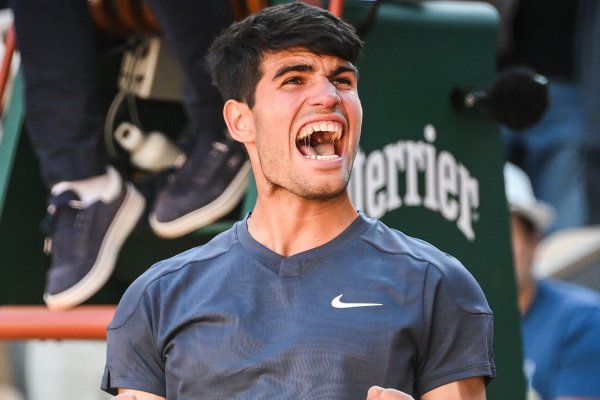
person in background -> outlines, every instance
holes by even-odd
[[[550,205],[535,198],[529,178],[524,171],[508,162],[504,169],[506,193],[510,216],[515,271],[518,288],[518,306],[520,310],[524,358],[524,371],[528,386],[529,400],[539,399],[548,400],[600,400],[600,395],[600,326],[600,294],[590,289],[571,283],[535,278],[533,271],[534,256],[543,233],[552,221],[555,213]]]
[[[34,150],[39,160],[42,177],[50,194],[48,206],[46,251],[52,255],[47,275],[44,299],[49,308],[59,310],[73,307],[87,300],[101,288],[112,274],[121,247],[143,213],[145,201],[142,195],[109,164],[103,140],[105,114],[99,104],[98,43],[88,4],[86,0],[11,0],[10,5],[14,13],[17,41],[25,83],[25,124]],[[173,173],[163,190],[158,193],[150,214],[150,225],[159,236],[178,237],[210,223],[231,211],[243,195],[249,166],[243,147],[228,136],[222,117],[222,99],[211,83],[204,59],[207,48],[216,34],[233,21],[229,2],[221,0],[188,1],[146,0],[159,22],[168,47],[179,63],[185,79],[184,102],[197,141],[184,150],[187,157],[185,163]]]
[[[245,145],[257,184],[257,202],[252,212],[210,242],[163,261],[150,268],[127,289],[107,330],[107,357],[102,389],[144,399],[295,399],[362,400],[366,399],[485,400],[485,385],[495,374],[492,347],[493,315],[477,282],[459,261],[427,243],[408,236],[354,210],[347,187],[361,132],[362,113],[356,64],[363,44],[350,25],[323,9],[297,2],[266,8],[233,25],[218,36],[207,54],[213,77],[225,100],[223,115],[232,137]]]
[[[560,230],[600,223],[600,194],[597,183],[600,178],[600,169],[598,162],[600,151],[600,129],[598,123],[600,112],[600,7],[598,2],[593,0],[578,0],[565,2],[558,0],[539,1],[535,0],[492,0],[501,12],[503,32],[498,54],[498,66],[501,71],[510,67],[525,66],[546,77],[548,81],[549,107],[541,120],[529,128],[518,130],[503,128],[506,147],[507,160],[523,169],[529,176],[537,198],[551,204],[556,212],[553,222],[546,227],[545,235]]]

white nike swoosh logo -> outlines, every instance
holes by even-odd
[[[341,301],[343,294],[341,294],[335,298],[331,301],[331,305],[335,308],[341,308],[339,309],[349,308],[366,307],[381,306],[384,304],[376,303],[345,303]]]

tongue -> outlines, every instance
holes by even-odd
[[[298,146],[301,153],[306,156],[315,155],[325,156],[326,155],[334,155],[335,151],[334,146],[330,143],[322,143],[314,146],[306,145],[302,145]]]
[[[303,155],[308,156],[313,155],[317,155],[317,154],[313,148],[309,145],[300,145],[302,146],[298,146],[298,148]]]
[[[317,145],[313,147],[313,148],[317,155],[333,155],[335,154],[335,150],[333,145],[329,142],[325,142]]]

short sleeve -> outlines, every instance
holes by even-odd
[[[102,389],[114,395],[119,387],[143,391],[166,397],[165,371],[162,351],[156,341],[152,321],[152,306],[143,300],[153,297],[144,293],[140,296],[138,292],[139,287],[134,284],[125,294],[118,307],[115,315],[107,330],[107,359],[104,374],[102,380]]]
[[[423,338],[416,385],[419,395],[448,383],[472,377],[480,376],[485,377],[487,381],[495,376],[492,342],[493,338],[493,316],[481,289],[469,272],[460,263],[453,263],[445,268],[430,267],[428,271],[424,293],[434,294],[425,298],[424,305],[424,317],[427,335]]]

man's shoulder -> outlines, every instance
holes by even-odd
[[[456,258],[440,249],[434,245],[424,240],[409,235],[397,229],[388,226],[380,220],[373,220],[371,227],[362,235],[362,239],[383,252],[393,254],[402,254],[415,259],[431,263],[436,265],[457,264],[461,264]]]
[[[138,277],[127,289],[119,303],[118,311],[125,319],[137,306],[144,296],[151,299],[158,299],[163,296],[156,292],[182,282],[190,282],[192,274],[195,274],[202,270],[206,270],[216,263],[221,265],[221,256],[229,254],[229,250],[237,243],[235,226],[219,234],[205,244],[198,246],[156,263]]]
[[[175,272],[184,270],[189,266],[196,263],[213,260],[224,254],[234,246],[237,242],[234,226],[220,233],[206,243],[182,252],[167,259],[160,261],[153,265],[144,273],[136,281],[149,283],[161,277],[171,274]]]
[[[377,221],[362,235],[363,239],[381,251],[390,254],[405,256],[412,260],[428,264],[428,278],[432,286],[444,287],[448,294],[457,305],[468,312],[491,314],[491,311],[479,284],[465,266],[456,258],[424,240],[410,236],[396,229],[390,228],[381,221]]]

